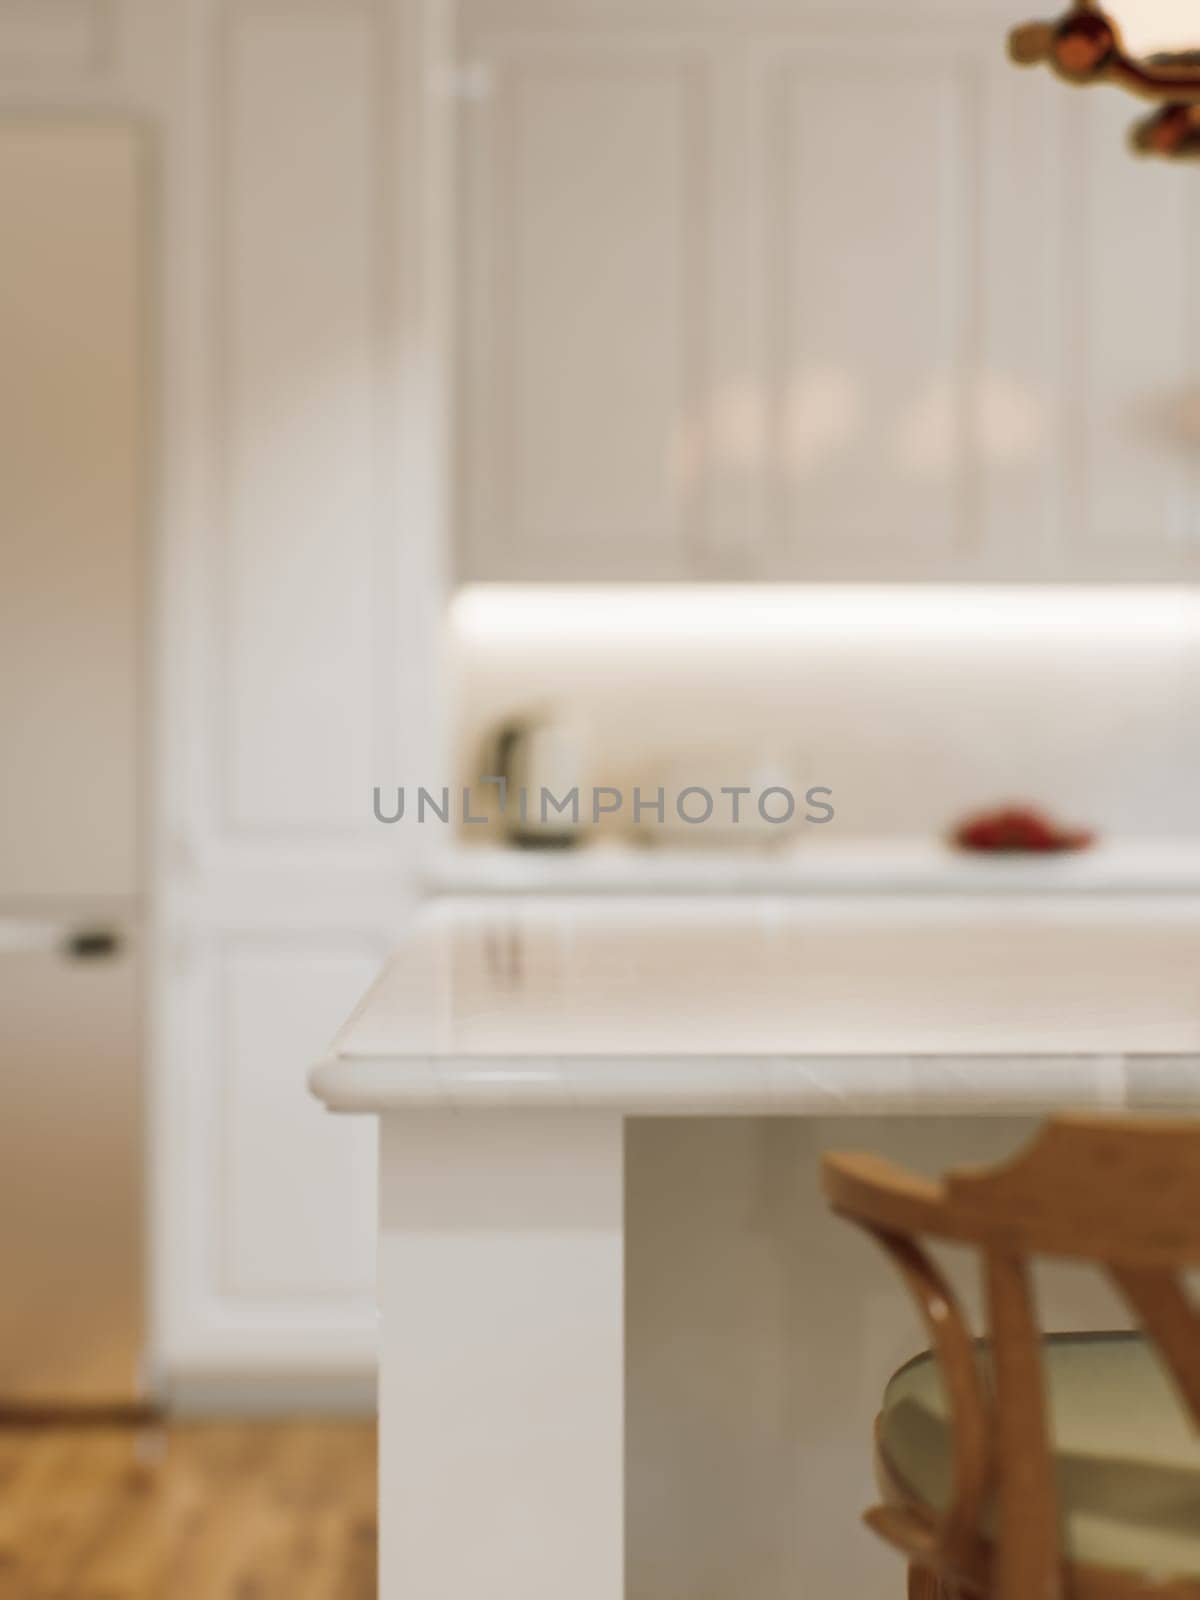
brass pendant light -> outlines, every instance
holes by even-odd
[[[1135,124],[1130,137],[1135,148],[1143,153],[1171,158],[1200,158],[1200,7],[1195,0],[1125,0],[1121,23],[1086,0],[1077,0],[1058,21],[1028,23],[1012,30],[1008,43],[1013,60],[1025,66],[1046,62],[1064,80],[1079,85],[1109,83],[1160,104],[1158,109]],[[1190,45],[1179,42],[1190,27],[1196,42]]]

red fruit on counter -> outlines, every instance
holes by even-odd
[[[973,816],[955,828],[952,835],[953,841],[959,848],[981,852],[1014,853],[1049,853],[1085,848],[1093,842],[1094,835],[1087,830],[1063,828],[1032,807],[1010,806]]]

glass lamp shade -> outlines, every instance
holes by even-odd
[[[1143,59],[1163,55],[1190,55],[1200,47],[1200,0],[1115,0],[1109,13],[1119,28],[1125,49],[1130,56]]]
[[[1146,100],[1159,103],[1159,109],[1137,121],[1130,135],[1133,146],[1143,153],[1161,157],[1200,160],[1200,0],[1073,0],[1067,11],[1055,19],[1028,22],[1012,29],[1007,40],[1010,58],[1019,65],[1030,67],[1046,64],[1061,78],[1076,85],[1113,83]]]

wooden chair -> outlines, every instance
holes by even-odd
[[[1181,1273],[1200,1264],[1200,1122],[1079,1116],[1056,1117],[1012,1162],[995,1169],[955,1172],[934,1184],[866,1154],[831,1154],[823,1163],[823,1187],[833,1209],[873,1234],[898,1267],[922,1314],[932,1350],[900,1370],[888,1385],[876,1429],[876,1465],[885,1503],[866,1514],[868,1526],[908,1556],[911,1600],[1200,1600],[1200,1316],[1190,1301]],[[1092,1262],[1109,1274],[1144,1333],[1040,1336],[1030,1270],[1031,1258],[1039,1255]],[[976,1343],[949,1283],[921,1244],[923,1238],[974,1246],[981,1254],[989,1337]]]

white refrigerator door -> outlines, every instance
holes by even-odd
[[[0,1283],[0,1408],[122,1406],[141,1399],[143,1382],[144,1173],[140,1073],[140,959],[137,927],[120,906],[92,906],[52,919],[33,908],[23,914],[0,914],[0,1077],[5,1113],[0,1119]]]
[[[138,131],[127,124],[14,118],[0,125],[0,640],[0,897],[130,896],[138,891],[142,578],[141,482],[145,352],[142,146]]]
[[[0,824],[0,1281],[0,1405],[121,1404],[137,1397],[142,1360],[143,1278],[143,1128],[138,944],[143,640],[142,469],[146,298],[142,137],[131,124],[91,117],[54,121],[17,115],[0,122]]]

